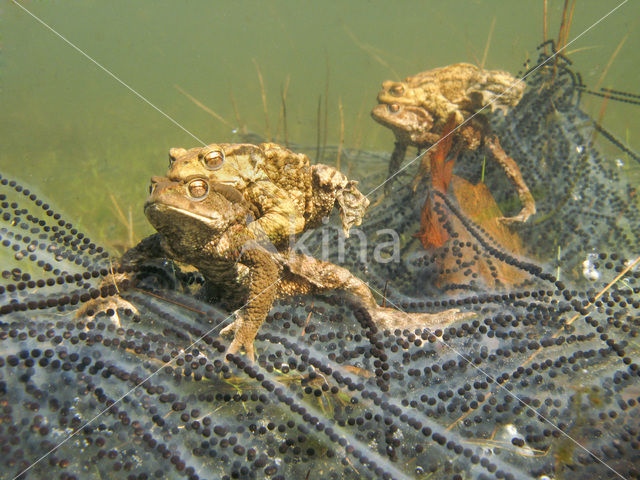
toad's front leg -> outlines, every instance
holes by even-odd
[[[135,306],[120,296],[120,290],[127,286],[135,284],[135,275],[136,267],[143,264],[147,261],[158,258],[172,258],[160,234],[154,234],[146,238],[130,249],[110,266],[108,275],[104,277],[98,286],[100,290],[115,288],[115,294],[105,295],[94,299],[84,304],[76,313],[77,319],[86,315],[92,316],[99,312],[106,312],[113,311],[111,318],[117,327],[121,327],[118,309],[129,310],[135,315],[139,314]]]
[[[233,333],[234,337],[227,350],[227,354],[235,354],[243,348],[251,363],[255,359],[254,346],[254,340],[261,325],[264,321],[273,303],[276,293],[276,287],[279,281],[279,266],[270,254],[258,245],[246,245],[240,255],[239,261],[250,268],[249,295],[247,302],[237,314],[236,320],[221,331],[221,335]]]

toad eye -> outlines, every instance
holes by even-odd
[[[388,106],[388,110],[393,113],[397,113],[400,109],[400,107],[399,105],[394,103],[395,104],[389,104]]]
[[[207,153],[201,158],[201,160],[205,168],[209,170],[216,170],[222,167],[223,163],[224,163],[225,157],[223,152],[218,150],[214,150]]]
[[[204,199],[207,195],[209,191],[209,187],[206,181],[199,179],[195,179],[188,183],[187,188],[189,196],[194,200],[199,201]]]
[[[390,88],[390,93],[395,96],[402,96],[404,93],[404,86],[402,85],[397,84]]]

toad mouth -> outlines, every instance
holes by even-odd
[[[221,215],[215,212],[212,212],[211,216],[203,216],[188,210],[158,202],[149,202],[145,204],[144,209],[145,216],[148,216],[148,211],[152,210],[158,213],[165,214],[169,212],[175,212],[182,216],[189,217],[212,227],[218,227],[222,219]]]

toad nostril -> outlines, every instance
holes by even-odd
[[[150,195],[153,194],[156,188],[158,183],[163,179],[162,177],[154,176],[151,179],[149,187],[149,193]]]

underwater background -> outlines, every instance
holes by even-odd
[[[463,61],[515,73],[536,62],[536,47],[543,39],[543,0],[537,1],[387,2],[380,1],[318,2],[302,5],[297,2],[259,1],[225,2],[115,1],[25,2],[25,7],[205,143],[240,141],[242,129],[284,143],[281,96],[286,92],[287,141],[312,148],[319,144],[339,145],[341,136],[340,103],[342,107],[344,147],[374,151],[392,151],[394,135],[369,117],[382,80],[398,80],[428,69]],[[129,242],[128,217],[131,210],[135,240],[152,232],[141,211],[150,176],[166,170],[168,148],[198,146],[198,142],[84,57],[12,2],[1,2],[2,39],[0,128],[3,133],[0,167],[50,197],[81,226],[106,245],[121,247]],[[639,83],[640,4],[628,2],[568,47],[566,53],[589,88],[607,87],[638,94]],[[602,124],[637,151],[639,119],[637,106],[608,101]],[[618,4],[593,0],[576,3],[569,38],[579,35]],[[564,1],[548,1],[548,38],[557,38]],[[387,165],[342,165],[355,179],[377,167],[383,172]],[[597,118],[603,101],[593,96],[582,103],[586,111]],[[640,180],[638,163],[624,159],[624,173]],[[257,68],[261,72],[268,115],[267,127]],[[226,120],[219,121],[196,104],[191,97]]]
[[[640,272],[638,268],[638,126],[640,6],[637,2],[547,1],[519,2],[151,2],[23,2],[19,3],[78,48],[72,47],[13,1],[1,2],[0,183],[2,281],[0,287],[0,478],[13,478],[66,438],[66,443],[18,478],[385,478],[638,478],[640,474],[640,361]],[[386,203],[371,207],[362,228],[371,240],[379,227],[395,228],[401,238],[402,260],[391,264],[359,261],[357,243],[347,241],[345,266],[369,283],[391,305],[413,313],[455,307],[476,313],[473,319],[433,331],[381,331],[364,312],[337,295],[292,297],[276,302],[257,339],[258,361],[252,366],[240,355],[224,363],[225,342],[211,328],[229,317],[218,305],[205,305],[190,294],[203,279],[161,263],[139,269],[141,288],[121,291],[141,312],[120,312],[121,329],[105,314],[77,317],[75,304],[117,293],[100,283],[114,257],[153,231],[142,212],[150,177],[167,171],[167,149],[208,143],[273,140],[308,154],[312,161],[338,165],[367,193],[384,180],[394,137],[369,117],[382,81],[397,80],[433,68],[463,61],[520,75],[546,58],[541,48],[545,4],[547,12],[546,38],[557,38],[565,7],[572,8],[569,41],[587,31],[564,50],[564,59],[532,73],[522,102],[506,116],[491,114],[491,126],[519,166],[536,199],[539,215],[513,229],[522,237],[522,249],[507,247],[470,219],[461,199],[432,193],[438,212],[450,218],[451,252],[465,261],[452,266],[421,248],[416,238],[424,198],[405,189],[417,167],[404,172]],[[517,212],[513,190],[497,167],[487,165],[486,179],[481,152],[467,152],[456,162],[456,174],[475,182],[482,179],[505,212]],[[626,103],[587,94],[604,88],[630,93]],[[322,250],[320,235],[309,240],[314,254]],[[596,122],[618,141],[618,146],[593,127]],[[338,263],[341,252],[331,243],[329,258]],[[79,53],[79,48],[113,76]],[[477,280],[483,268],[492,273]]]

